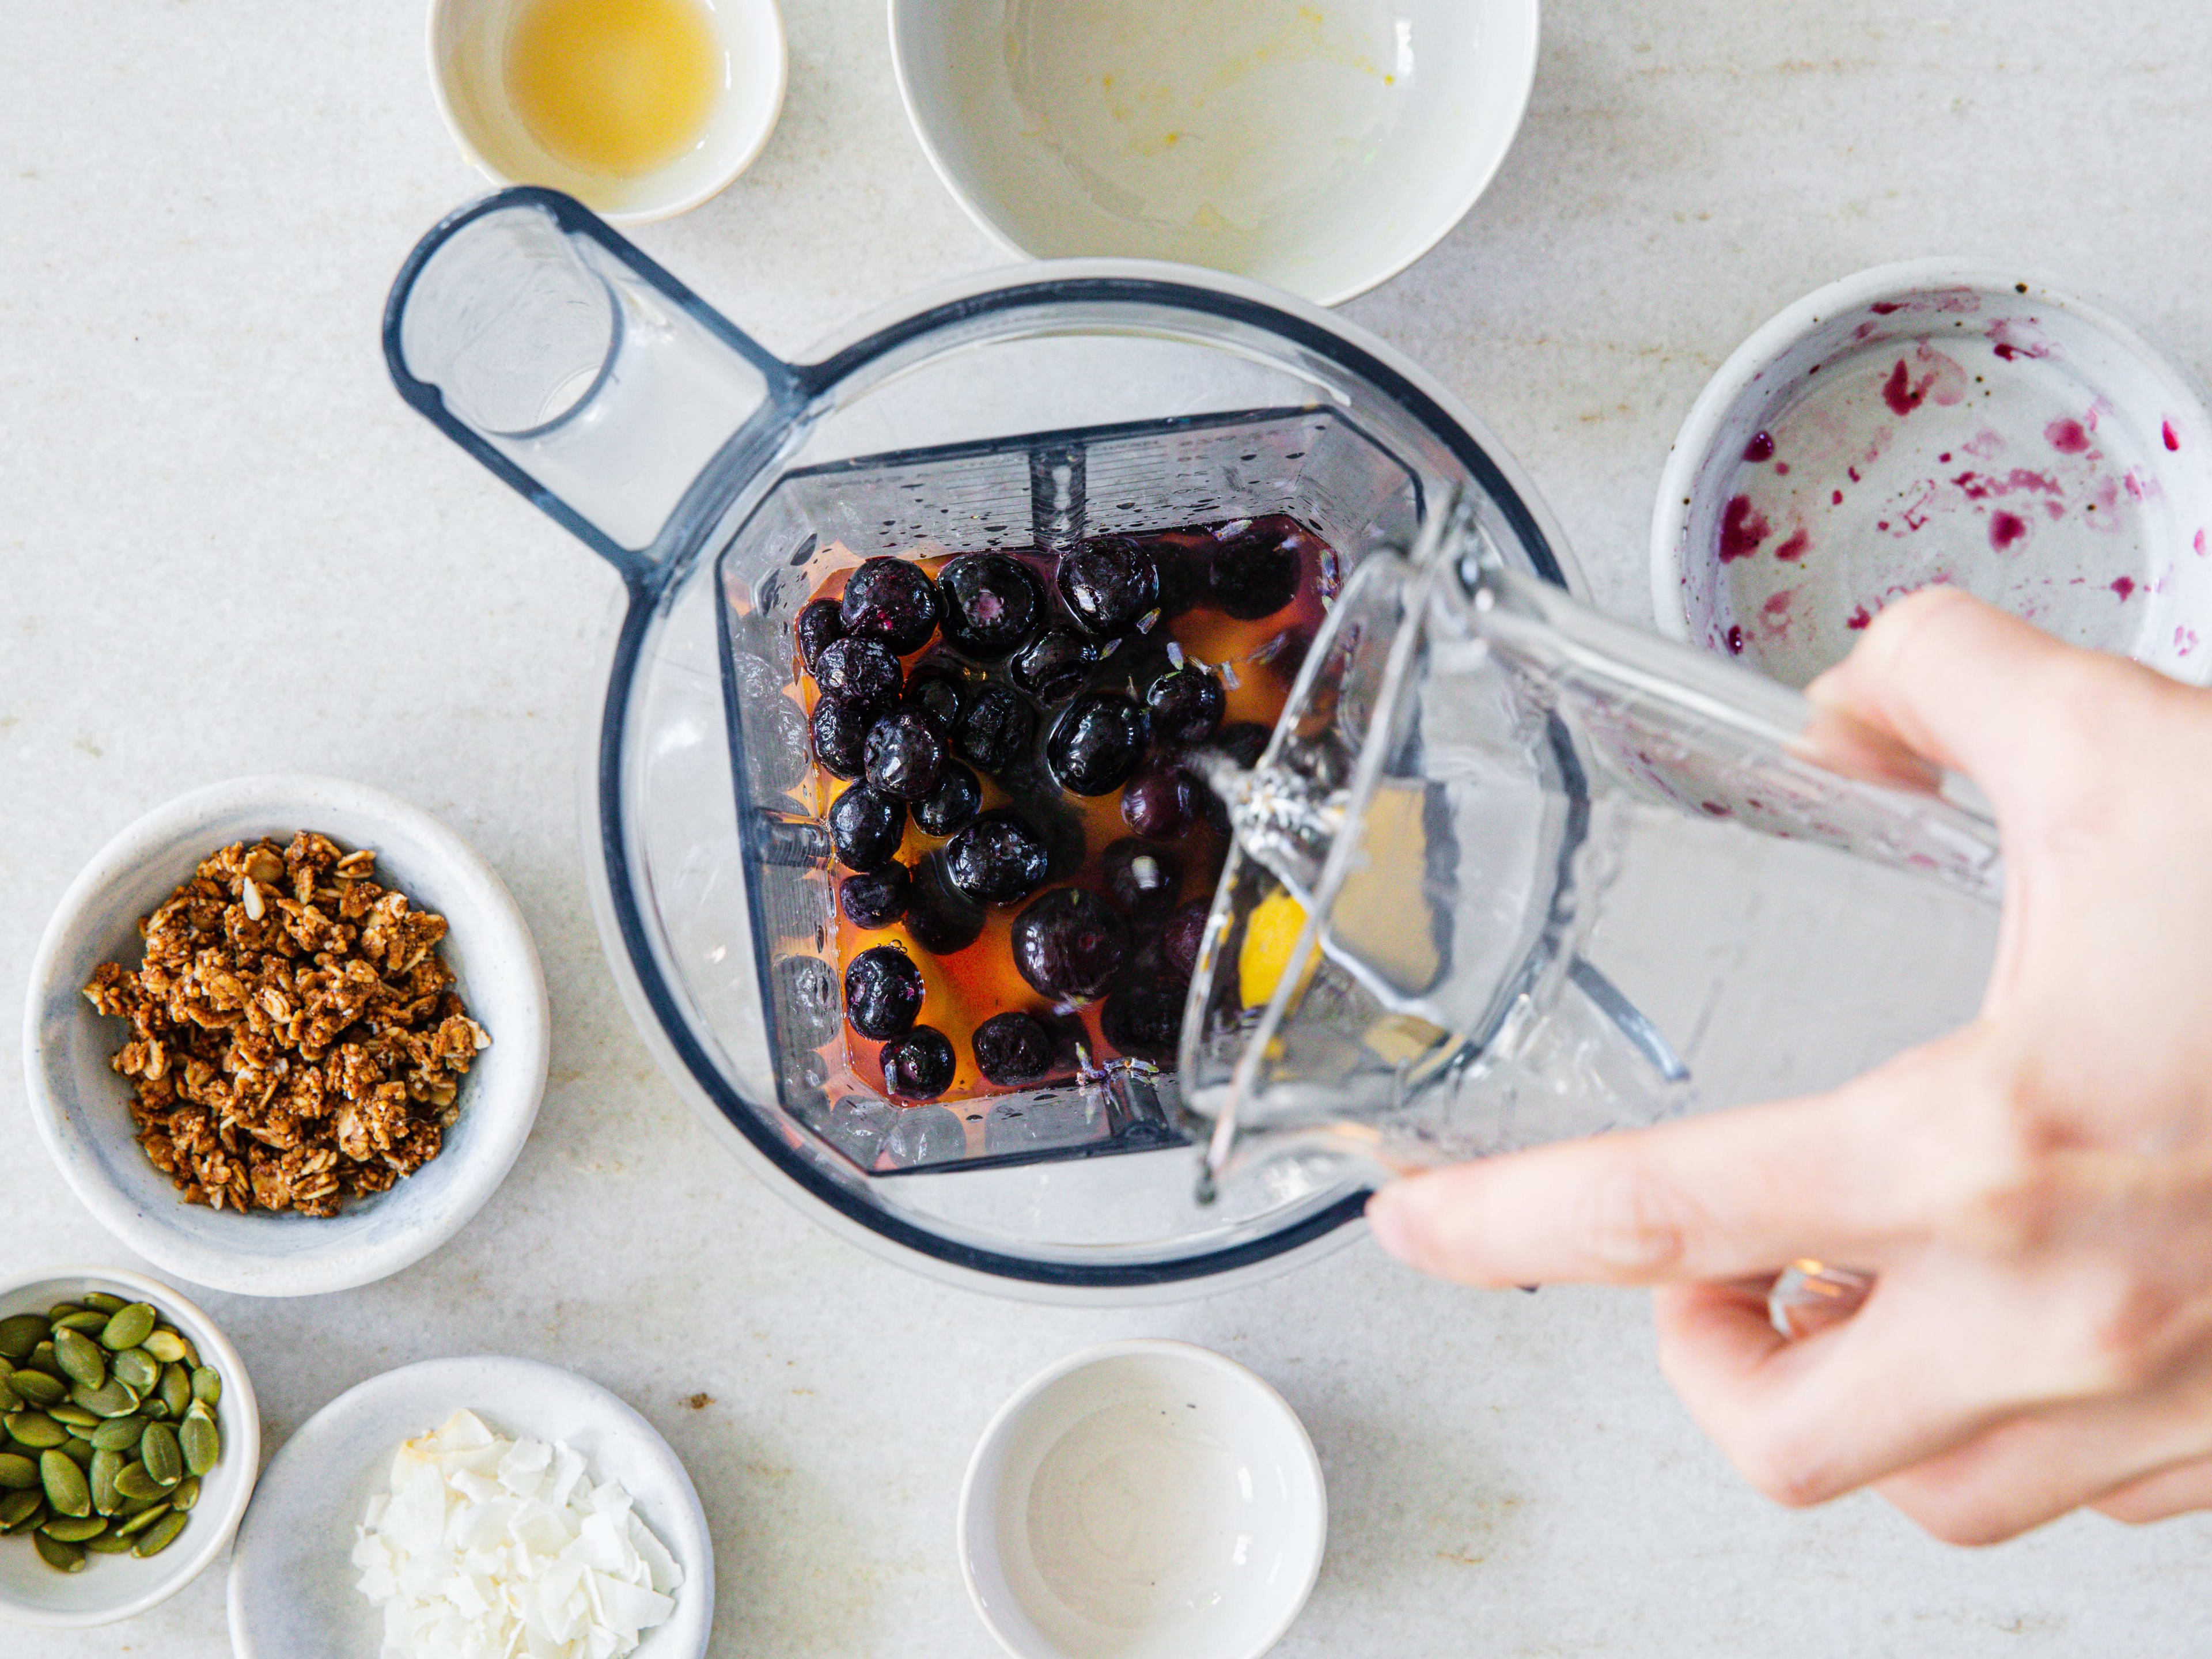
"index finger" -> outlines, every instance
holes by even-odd
[[[1377,1242],[1413,1267],[1463,1283],[1498,1287],[1568,1280],[1632,1285],[1750,1278],[1807,1256],[1878,1268],[1888,1243],[1905,1233],[1917,1211],[1912,1146],[1944,1084],[1955,1038],[1911,1052],[1833,1092],[1555,1146],[1423,1174],[1392,1185],[1370,1201],[1368,1215]]]

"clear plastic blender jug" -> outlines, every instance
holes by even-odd
[[[1409,547],[1441,489],[1462,495],[1495,562],[1558,592],[1578,583],[1559,535],[1516,466],[1443,392],[1388,349],[1328,314],[1231,278],[1138,262],[1058,263],[957,286],[858,327],[798,363],[775,358],[568,197],[518,188],[462,208],[427,235],[400,270],[386,313],[386,354],[402,394],[443,431],[610,561],[624,590],[586,785],[586,868],[609,958],[641,1033],[720,1139],[827,1226],[926,1271],[1000,1291],[1061,1298],[1185,1295],[1280,1267],[1341,1239],[1362,1211],[1369,1176],[1342,1162],[1280,1160],[1206,1205],[1194,1200],[1187,1118],[1170,1075],[1121,1066],[1078,1086],[975,1103],[898,1107],[855,1090],[824,1055],[840,1014],[823,938],[830,895],[820,817],[806,791],[789,628],[823,557],[1060,546],[1086,535],[1285,512],[1336,548],[1349,585],[1370,546]],[[1621,1043],[1656,1041],[1627,999],[1600,994]]]

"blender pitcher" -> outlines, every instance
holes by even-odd
[[[1361,578],[1370,548],[1411,548],[1447,492],[1478,526],[1491,565],[1562,597],[1581,580],[1536,492],[1476,420],[1416,367],[1339,318],[1243,280],[1143,261],[1057,262],[963,280],[853,326],[795,362],[772,354],[568,197],[520,187],[465,205],[425,235],[396,278],[385,319],[385,353],[401,396],[456,442],[602,556],[620,580],[602,704],[581,776],[586,873],[610,967],[641,1034],[711,1133],[758,1176],[829,1229],[905,1265],[975,1288],[1066,1301],[1170,1298],[1279,1271],[1346,1239],[1361,1216],[1370,1172],[1343,1162],[1280,1160],[1201,1204],[1189,1179],[1194,1120],[1169,1069],[1116,1061],[1072,1083],[974,1100],[900,1106],[841,1067],[828,842],[800,720],[792,624],[823,569],[872,556],[1060,549],[1086,538],[1285,514],[1334,550],[1325,594],[1357,609],[1389,587]],[[1607,991],[1613,1031],[1648,1036],[1629,984]],[[1521,1132],[1573,1133],[1583,1118],[1522,1109]],[[1462,1020],[1461,1048],[1497,1035]],[[1555,951],[1575,984],[1600,981]]]
[[[1809,842],[1983,902],[2002,890],[1996,830],[1972,786],[1778,684],[1608,619],[1508,567],[1462,492],[1443,485],[1414,546],[1363,560],[1333,609],[1267,752],[1249,774],[1216,761],[1207,769],[1228,805],[1237,841],[1200,955],[1178,1065],[1188,1110],[1208,1125],[1207,1179],[1261,1159],[1354,1158],[1393,1172],[1662,1117],[1686,1102],[1688,1073],[1667,1040],[1598,967],[1601,921],[1623,884],[1716,880],[1740,894],[1797,873],[1762,861],[1775,842]]]

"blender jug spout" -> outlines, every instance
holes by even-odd
[[[571,198],[548,189],[520,187],[499,191],[454,211],[423,238],[401,268],[387,302],[383,336],[389,372],[404,398],[479,461],[636,580],[693,549],[724,504],[770,460],[802,422],[805,397],[798,372],[758,344]]]

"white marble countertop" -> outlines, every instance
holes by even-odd
[[[621,1013],[588,916],[574,830],[573,779],[611,574],[403,408],[386,383],[375,330],[388,279],[416,235],[479,185],[442,136],[424,78],[417,0],[307,8],[266,0],[8,1],[0,20],[0,1011],[16,1008],[37,932],[69,878],[113,830],[182,789],[250,769],[311,767],[381,785],[444,817],[498,866],[536,926],[556,1012],[552,1079],[533,1139],[484,1212],[434,1259],[373,1287],[295,1304],[207,1297],[252,1368],[272,1450],[312,1411],[362,1377],[419,1358],[493,1350],[568,1362],[637,1405],[689,1460],[718,1540],[720,1653],[987,1656],[951,1549],[959,1473],[988,1413],[1024,1376],[1073,1347],[1120,1334],[1174,1334],[1229,1352],[1276,1382],[1309,1423],[1327,1468],[1334,1524],[1327,1566],[1284,1655],[2203,1655],[2212,1643],[2203,1519],[2136,1534],[2089,1517],[1980,1554],[1930,1544],[1871,1498],[1790,1516],[1755,1498],[1697,1436],[1655,1374],[1641,1302],[1595,1291],[1485,1297],[1414,1279],[1364,1243],[1268,1286],[1173,1308],[1110,1313],[1039,1309],[939,1288],[823,1236],[738,1170],[678,1101]],[[1522,137],[1488,197],[1437,252],[1349,313],[1420,360],[1484,415],[1548,492],[1606,605],[1643,617],[1649,502],[1667,443],[1698,386],[1749,329],[1803,290],[1875,261],[1954,250],[2017,262],[2110,297],[2196,363],[2211,367],[2209,11],[2150,3],[1559,0]],[[750,176],[708,207],[636,240],[776,348],[793,351],[850,315],[993,257],[929,173],[897,107],[879,0],[787,0],[793,82],[781,130]],[[0,1267],[129,1259],[68,1196],[32,1135],[13,1014],[0,1019]],[[106,1631],[0,1638],[9,1654],[227,1653],[220,1571],[154,1613]]]

